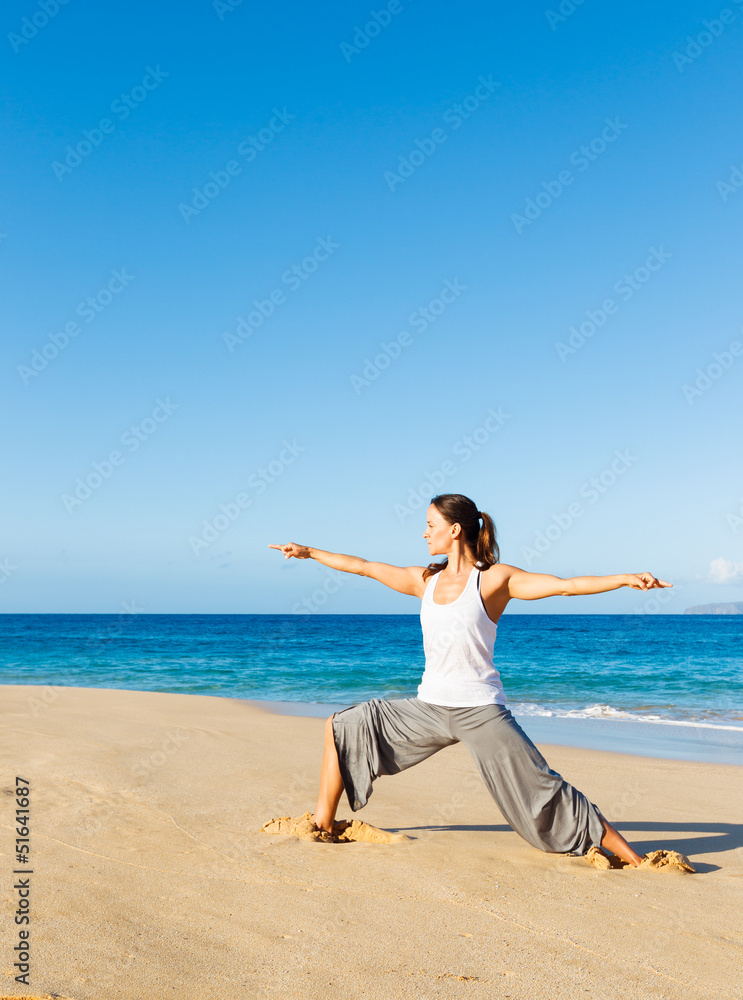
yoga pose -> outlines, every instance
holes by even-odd
[[[333,569],[375,579],[398,592],[421,598],[425,667],[416,697],[404,699],[373,699],[336,712],[327,719],[319,796],[313,819],[316,829],[333,833],[336,812],[344,788],[353,812],[365,806],[377,776],[396,773],[457,742],[465,743],[505,820],[528,842],[542,851],[583,855],[599,845],[634,867],[644,860],[586,797],[554,771],[508,711],[500,678],[492,659],[498,621],[510,599],[534,600],[557,595],[569,596],[603,593],[625,586],[640,590],[673,586],[648,573],[565,578],[526,571],[500,562],[495,527],[488,513],[480,512],[472,500],[458,493],[434,496],[427,510],[426,540],[431,556],[444,555],[447,559],[424,566],[400,567],[296,544],[272,545],[288,558],[311,558]]]

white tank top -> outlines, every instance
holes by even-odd
[[[425,668],[417,694],[422,701],[446,707],[464,707],[491,704],[506,705],[506,700],[499,673],[492,663],[497,626],[488,616],[480,594],[480,570],[474,566],[462,593],[455,601],[442,605],[434,603],[433,596],[439,572],[430,579],[423,595],[420,615],[425,655]]]

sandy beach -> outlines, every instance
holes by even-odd
[[[259,831],[268,818],[314,810],[322,748],[322,719],[276,715],[242,701],[209,697],[92,689],[4,686],[1,693],[3,811],[1,844],[4,918],[0,960],[0,992],[3,996],[64,997],[76,1000],[173,996],[187,1000],[235,997],[513,998],[685,998],[740,998],[743,892],[743,767],[656,759],[539,744],[550,764],[590,797],[641,853],[661,847],[686,853],[698,871],[695,875],[644,870],[596,871],[584,859],[542,854],[506,827],[461,744],[399,775],[379,778],[367,808],[353,815],[343,797],[337,818],[357,818],[412,839],[388,845],[315,843]],[[17,904],[14,817],[16,775],[30,781],[31,883],[29,987],[14,982],[18,929],[10,915]]]

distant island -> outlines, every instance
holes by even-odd
[[[691,607],[684,610],[684,614],[703,614],[726,615],[734,615],[743,614],[743,603],[718,603]]]

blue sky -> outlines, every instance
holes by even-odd
[[[742,300],[743,143],[736,95],[740,93],[743,3],[707,3],[511,5],[400,2],[265,6],[188,1],[179,5],[22,2],[3,11],[2,108],[5,143],[1,213],[3,464],[0,612],[119,612],[126,601],[147,612],[288,612],[315,593],[318,612],[418,612],[419,602],[349,575],[339,584],[318,564],[285,560],[267,544],[293,541],[399,564],[425,564],[424,510],[434,492],[465,492],[496,520],[503,562],[562,576],[649,571],[675,583],[661,604],[635,591],[511,604],[512,612],[676,613],[693,604],[743,599]]]

